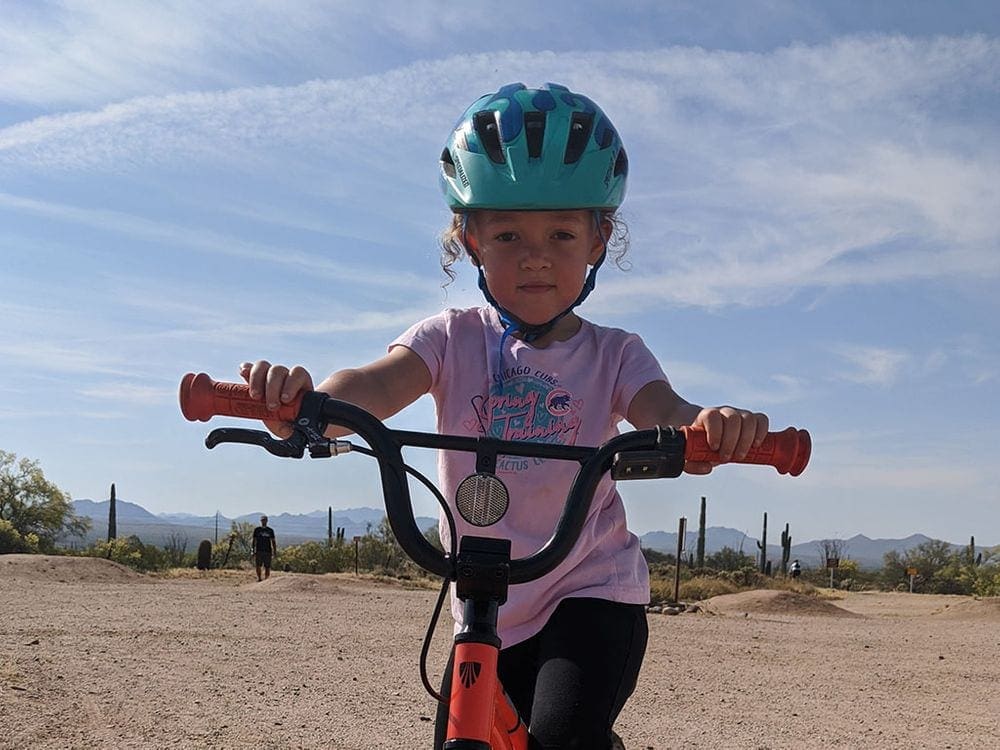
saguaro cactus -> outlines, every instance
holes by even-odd
[[[757,542],[757,546],[760,551],[759,566],[760,573],[767,574],[767,551],[766,547],[767,541],[767,515],[766,511],[763,515],[763,528],[761,540]]]
[[[112,482],[110,490],[109,515],[108,522],[108,535],[107,540],[109,543],[117,538],[116,494],[115,485]]]
[[[977,566],[981,564],[982,555],[981,554],[977,556],[975,549],[975,538],[974,535],[970,537],[970,543],[968,549],[968,564]]]
[[[204,539],[199,544],[197,556],[197,566],[198,570],[207,570],[211,568],[212,547],[212,543],[209,539]]]
[[[785,528],[781,535],[781,545],[782,549],[781,568],[782,575],[787,574],[787,567],[790,559],[791,547],[791,537],[789,531],[789,524],[785,523]]]
[[[328,547],[333,547],[333,515],[332,506],[328,506]]]
[[[704,567],[705,561],[706,520],[706,497],[702,496],[700,509],[698,537],[696,550],[697,560],[697,566],[699,569]]]

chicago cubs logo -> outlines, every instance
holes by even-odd
[[[558,388],[551,391],[547,394],[545,404],[549,413],[555,416],[560,416],[570,412],[572,405],[572,398],[570,393],[563,389]]]

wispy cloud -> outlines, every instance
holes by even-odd
[[[807,383],[800,377],[782,373],[774,373],[762,382],[752,382],[740,375],[730,372],[721,372],[697,363],[681,361],[671,361],[664,364],[668,371],[668,375],[677,389],[687,396],[697,393],[725,394],[732,403],[757,405],[761,408],[797,401],[808,393]],[[704,406],[716,405],[712,403]]]
[[[128,367],[98,346],[73,345],[34,340],[10,343],[0,342],[0,356],[6,365],[48,373],[100,375],[126,375]]]
[[[626,137],[633,163],[632,194],[625,208],[643,238],[633,257],[638,274],[602,282],[602,294],[621,311],[639,311],[639,305],[767,305],[783,301],[799,289],[889,283],[920,278],[1000,278],[1000,213],[991,208],[999,203],[1000,146],[994,101],[1000,72],[1000,40],[980,36],[925,38],[870,36],[839,39],[823,46],[794,45],[763,54],[674,47],[642,52],[542,53],[500,52],[419,62],[364,77],[316,80],[293,86],[248,87],[131,99],[96,110],[42,117],[0,130],[0,170],[126,171],[161,165],[239,163],[256,160],[316,162],[328,171],[349,173],[354,190],[331,198],[331,206],[353,209],[377,196],[397,207],[434,205],[433,158],[456,112],[483,89],[513,78],[536,83],[539,75],[585,89],[604,105]],[[160,235],[246,257],[274,259],[269,249],[173,227],[167,230],[116,214],[91,218],[140,234]],[[281,253],[284,263],[313,264],[314,257]],[[345,275],[349,269],[327,264],[327,273]],[[385,101],[407,102],[402,109],[386,109]],[[405,193],[395,192],[401,179],[408,182]]]
[[[319,274],[353,284],[400,289],[411,289],[420,277],[393,269],[387,268],[381,273],[371,267],[348,262],[342,263],[330,259],[327,255],[307,252],[293,248],[268,246],[201,228],[192,228],[169,222],[149,219],[113,210],[85,208],[70,205],[37,200],[0,192],[0,208],[64,222],[83,225],[173,247],[181,246],[210,254],[227,256],[244,261],[253,261],[293,268],[310,275]]]
[[[352,56],[361,56],[370,40],[357,33],[359,17],[368,17],[370,10],[354,3],[305,0],[279,5],[260,0],[220,0],[207,5],[183,0],[157,3],[111,3],[98,0],[66,0],[48,3],[7,4],[4,9],[6,23],[0,26],[0,50],[6,63],[0,71],[0,86],[12,100],[43,105],[107,101],[137,94],[164,93],[187,88],[231,88],[247,82],[264,60],[271,75],[281,74],[301,80],[316,77],[316,68],[351,69]]]
[[[152,405],[167,402],[176,399],[176,387],[168,388],[143,385],[125,381],[117,381],[81,388],[78,392],[81,396],[102,401],[111,401],[119,404],[138,405]]]
[[[833,350],[849,367],[836,373],[837,377],[855,383],[866,385],[889,386],[896,382],[904,368],[912,361],[910,353],[896,349],[870,346],[843,344],[834,347]]]

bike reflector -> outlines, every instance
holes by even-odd
[[[503,482],[492,473],[478,472],[463,479],[456,491],[456,506],[463,519],[476,527],[485,527],[497,523],[506,513],[509,506],[509,493]]]

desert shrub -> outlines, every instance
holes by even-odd
[[[424,538],[433,546],[440,551],[444,551],[440,538],[438,525],[428,528],[423,534]]]
[[[975,568],[976,573],[972,577],[970,587],[974,595],[982,597],[1000,597],[1000,565],[992,565]]]
[[[188,536],[177,533],[170,533],[162,546],[162,550],[166,564],[170,567],[182,567],[188,557],[187,552]]]
[[[310,541],[302,544],[280,548],[278,557],[275,561],[279,568],[301,573],[324,573],[343,572],[347,570],[353,570],[354,560],[354,546],[342,540],[337,540],[334,545],[328,546],[326,542]]]
[[[917,572],[914,577],[913,590],[918,593],[952,594],[986,596],[1000,595],[1000,570],[992,559],[995,550],[985,551],[980,565],[969,550],[955,548],[947,542],[936,540],[929,540],[907,551],[903,556],[892,550],[884,556],[879,581],[884,588],[895,588],[905,590],[909,588],[909,577],[906,572],[907,568],[914,568]]]
[[[719,551],[709,555],[705,559],[705,563],[706,567],[723,571],[734,571],[746,568],[754,568],[754,558],[730,547],[726,546]]]
[[[642,548],[641,551],[646,560],[647,564],[651,567],[655,565],[662,564],[672,566],[676,557],[672,554],[662,552],[649,548]]]
[[[768,588],[775,579],[773,579],[759,572],[758,568],[751,566],[745,566],[735,570],[729,570],[719,573],[720,577],[733,584],[740,589]]]
[[[146,572],[165,569],[171,566],[169,560],[162,550],[154,545],[145,545],[136,535],[127,537],[98,542],[84,553],[88,556],[108,559],[127,566],[141,572]]]
[[[0,554],[13,553],[39,553],[39,537],[31,532],[22,535],[9,520],[0,518]]]

